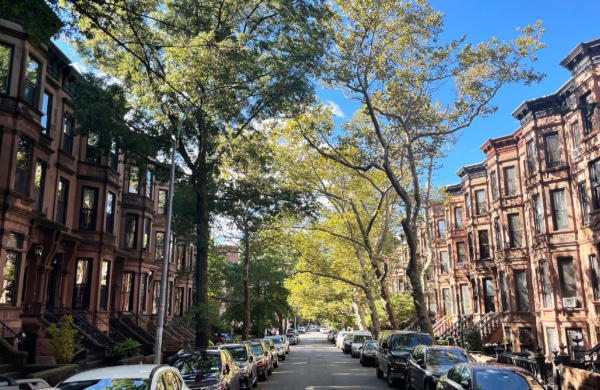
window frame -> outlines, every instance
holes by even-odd
[[[13,187],[14,191],[19,194],[25,196],[29,196],[31,177],[31,172],[33,153],[33,142],[27,137],[23,136],[20,137],[16,153],[14,186]]]
[[[526,162],[527,166],[528,174],[531,175],[536,173],[538,169],[537,167],[536,154],[536,147],[535,140],[536,139],[527,141],[526,146]]]
[[[527,270],[514,270],[513,273],[515,290],[516,306],[516,310],[519,312],[530,312],[531,304],[529,294],[529,284],[527,278]],[[524,283],[520,287],[518,283]]]
[[[100,277],[99,302],[99,309],[108,310],[109,298],[110,280],[110,276],[111,262],[108,260],[102,260],[102,263]]]
[[[480,258],[481,260],[488,259],[491,257],[490,245],[489,240],[489,231],[486,229],[480,229],[482,230],[478,230],[478,244]],[[485,240],[483,239],[484,237],[482,236],[485,236]]]
[[[33,185],[33,198],[34,202],[32,205],[32,209],[39,212],[43,211],[43,204],[46,178],[47,164],[41,160],[37,160],[35,166],[34,178]],[[37,172],[39,167],[39,173]]]
[[[485,190],[481,189],[475,191],[476,205],[476,215],[482,215],[486,213],[487,211],[487,203],[486,199]]]
[[[106,213],[105,222],[105,231],[110,234],[114,234],[115,209],[116,203],[116,194],[110,191],[107,192],[105,215]]]
[[[565,189],[559,189],[551,190],[550,193],[552,212],[553,226],[555,231],[564,230],[569,228],[567,197],[566,199]],[[558,204],[560,200],[563,204],[562,205]],[[557,199],[560,197],[562,199]]]
[[[39,89],[41,82],[42,62],[30,54],[28,56],[23,87],[23,101],[32,106],[37,108]],[[36,65],[35,72],[32,72],[31,67],[32,63]],[[35,83],[31,80],[35,79]]]
[[[158,191],[157,208],[157,213],[160,215],[165,215],[167,210],[168,196],[168,190],[164,189],[159,189]]]
[[[516,171],[516,166],[511,166],[503,168],[504,180],[504,196],[514,196],[518,195],[518,191]]]
[[[12,71],[14,47],[11,45],[5,44],[4,42],[0,42],[0,53],[2,53],[2,49],[6,49],[7,53],[8,53],[7,58],[7,69],[0,69],[0,74],[1,76],[4,70],[6,73],[5,77],[0,77],[0,94],[9,94],[10,90],[11,75]]]
[[[455,229],[464,229],[464,222],[462,216],[463,209],[461,206],[457,206],[453,208],[454,213],[454,217]]]
[[[540,283],[540,287],[542,296],[541,300],[544,308],[553,308],[552,295],[552,286],[550,280],[549,268],[549,264],[547,260],[539,260]]]
[[[68,206],[69,188],[70,184],[68,180],[60,176],[57,187],[57,199],[56,214],[55,221],[64,225],[65,225],[67,220]]]
[[[541,198],[540,194],[533,194],[532,197],[532,207],[534,222],[534,228],[536,234],[543,234],[545,226],[544,216],[543,211],[544,213],[543,207],[541,202]]]
[[[558,132],[553,132],[544,135],[544,146],[546,161],[546,165],[547,169],[554,168],[558,167],[562,165],[560,149],[560,140]]]
[[[53,100],[54,96],[45,89],[42,98],[42,102],[41,109],[42,115],[40,123],[42,127],[42,134],[49,135],[49,131],[51,127],[52,123],[52,118]]]
[[[124,241],[124,249],[137,249],[138,234],[139,222],[139,215],[135,214],[126,214],[125,218]]]
[[[76,260],[76,268],[74,274],[73,288],[72,307],[75,309],[82,309],[86,308],[89,309],[91,292],[91,280],[93,268],[93,259],[91,258],[78,257]],[[86,264],[85,269],[82,268],[80,273],[80,264]]]
[[[510,248],[523,248],[523,235],[522,226],[520,222],[520,213],[511,213],[507,215],[509,235],[509,242]]]
[[[82,186],[82,195],[81,199],[80,210],[79,229],[87,231],[95,231],[96,229],[98,209],[99,197],[99,188],[95,187],[86,186]],[[86,203],[86,195],[93,194],[93,199],[91,199],[91,204]]]

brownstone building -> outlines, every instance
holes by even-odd
[[[16,336],[22,331],[27,337],[27,348],[37,362],[49,361],[45,341],[47,324],[67,313],[90,326],[89,337],[109,346],[125,338],[144,333],[146,349],[150,348],[158,306],[164,245],[169,245],[170,255],[166,312],[167,321],[182,314],[191,304],[192,291],[191,262],[193,247],[188,239],[166,239],[165,232],[168,185],[155,180],[152,167],[124,166],[116,145],[110,153],[102,154],[97,146],[97,139],[102,136],[102,129],[86,138],[72,133],[76,125],[68,116],[78,76],[70,61],[53,43],[34,45],[19,24],[0,19],[0,257],[1,267],[0,319],[6,339],[23,340]]]
[[[523,103],[512,114],[520,123],[520,127],[510,135],[489,140],[480,148],[486,156],[482,163],[463,167],[458,172],[461,182],[446,188],[451,200],[443,205],[446,209],[444,219],[439,221],[440,213],[430,215],[429,222],[436,230],[437,238],[445,241],[435,244],[437,261],[434,280],[428,285],[435,290],[437,320],[434,328],[439,334],[452,335],[451,327],[461,320],[480,327],[486,341],[493,342],[509,338],[513,349],[530,351],[537,346],[542,347],[547,356],[561,344],[573,355],[600,343],[600,285],[598,256],[600,252],[600,38],[576,46],[560,64],[571,72],[571,77],[556,93]]]

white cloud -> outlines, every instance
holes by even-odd
[[[342,118],[345,118],[345,114],[342,109],[338,104],[333,101],[329,100],[327,100],[326,103],[328,104],[331,109],[334,116]]]

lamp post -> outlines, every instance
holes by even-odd
[[[175,162],[177,146],[180,131],[178,127],[176,138],[175,136],[173,140],[170,173],[169,189],[167,203],[166,226],[165,236],[166,240],[163,250],[164,251],[160,286],[159,307],[157,319],[154,353],[154,364],[161,364],[162,346],[165,312],[167,288],[168,270],[171,252],[170,250],[171,232],[172,208],[173,193],[174,189],[175,169]]]

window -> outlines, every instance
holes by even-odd
[[[535,234],[539,234],[543,233],[544,227],[544,222],[543,211],[539,193],[532,196],[532,203],[534,222]]]
[[[552,307],[552,288],[550,282],[549,270],[548,266],[548,262],[544,260],[539,262],[540,281],[541,286],[542,298],[543,307]]]
[[[458,229],[463,229],[464,227],[462,215],[462,207],[454,207],[454,216],[455,228]]]
[[[522,233],[519,214],[515,213],[516,214],[508,214],[508,224],[509,229],[510,243],[509,243],[511,248],[520,248],[523,246],[522,239]]]
[[[147,291],[148,287],[148,274],[144,273],[142,275],[141,273],[140,288],[140,312],[145,314],[146,308]]]
[[[448,274],[449,270],[448,253],[445,251],[441,251],[440,254],[441,274]]]
[[[456,245],[457,257],[458,267],[460,268],[464,268],[466,263],[466,252],[465,243],[463,242],[457,242]]]
[[[108,192],[107,196],[106,207],[106,232],[112,234],[114,233],[114,227],[115,205],[115,200],[116,196],[113,192]]]
[[[560,154],[560,149],[558,133],[547,134],[544,138],[545,145],[546,159],[546,167],[551,168],[556,167],[561,165]]]
[[[111,144],[111,149],[109,153],[109,165],[112,169],[117,170],[118,166],[118,154],[117,145],[115,141],[113,140]]]
[[[479,245],[479,249],[480,259],[486,259],[490,258],[489,239],[489,235],[487,230],[479,230],[478,233]]]
[[[592,254],[588,256],[590,264],[591,280],[592,287],[594,300],[600,300],[600,276],[599,272],[600,266],[599,268],[598,260],[595,254]]]
[[[484,280],[483,278],[484,291],[485,297],[484,295],[485,300],[484,305],[485,303],[485,311],[486,313],[491,312],[495,312],[494,291],[493,282],[491,278],[485,278]]]
[[[470,231],[467,236],[468,240],[468,244],[469,256],[470,261],[473,261],[474,259],[474,248],[473,235]]]
[[[500,289],[501,301],[502,311],[509,311],[508,295],[508,286],[506,277],[506,273],[504,271],[500,271],[499,274]]]
[[[469,218],[471,215],[471,202],[469,194],[465,194],[464,198],[465,200],[466,217]]]
[[[159,189],[158,192],[158,214],[162,215],[166,214],[167,199],[168,195],[168,191],[167,190]]]
[[[444,310],[444,315],[450,315],[451,313],[451,307],[450,290],[447,288],[443,288],[442,291],[443,306]]]
[[[504,192],[505,196],[512,196],[517,195],[516,173],[514,165],[513,167],[508,167],[504,169]]]
[[[16,167],[15,174],[14,191],[22,195],[29,196],[30,169],[31,165],[31,141],[24,137],[20,138],[16,158]]]
[[[73,135],[75,126],[75,122],[73,118],[71,118],[69,113],[65,111],[63,122],[63,133],[62,146],[62,150],[69,154],[73,154]]]
[[[139,168],[135,166],[130,166],[128,172],[128,192],[131,194],[139,194]]]
[[[600,209],[600,160],[597,160],[590,165],[590,177],[592,188],[593,206],[595,210]]]
[[[12,48],[5,45],[0,44],[0,93],[7,94],[9,89],[9,84],[11,67],[12,59]]]
[[[146,184],[145,188],[146,192],[146,197],[151,198],[152,198],[153,188],[153,175],[151,171],[149,169],[146,173]]]
[[[66,222],[66,218],[68,202],[69,181],[61,177],[58,182],[57,195],[57,203],[56,218],[56,222],[60,223],[64,225]]]
[[[552,207],[553,216],[554,230],[566,229],[569,227],[565,194],[564,189],[557,190],[551,191]]]
[[[87,137],[86,158],[86,162],[93,164],[100,164],[101,160],[101,155],[99,145],[100,141],[99,134],[89,133]]]
[[[496,246],[496,250],[502,250],[503,248],[503,240],[501,226],[499,217],[495,217],[493,226],[494,228],[495,242]]]
[[[477,281],[473,279],[471,282],[471,286],[473,299],[473,310],[476,314],[479,310],[479,305],[478,307],[479,302],[478,293],[478,286]]]
[[[164,241],[165,233],[163,232],[156,232],[155,235],[155,260],[158,261],[162,261],[164,258]]]
[[[80,221],[79,228],[82,230],[87,230],[94,231],[96,227],[98,196],[98,188],[88,187],[83,187],[81,208],[80,215]]]
[[[485,195],[485,191],[483,190],[477,190],[476,192],[475,190],[476,202],[476,209],[477,215],[481,215],[485,213],[487,211]]]
[[[0,294],[0,304],[15,304],[17,300],[17,296],[16,295],[18,290],[16,285],[17,281],[17,273],[18,267],[21,263],[21,253],[13,251],[7,249],[5,253],[6,260],[2,268],[2,291]]]
[[[160,305],[160,281],[154,281],[153,286],[153,291],[152,314],[158,314],[158,310]]]
[[[92,259],[83,259],[79,258],[77,261],[73,294],[72,301],[72,307],[75,309],[80,309],[89,308],[90,290],[91,267]]]
[[[467,284],[462,284],[460,285],[461,297],[461,307],[462,313],[463,315],[468,314],[472,314],[471,309],[471,305],[470,298],[469,289]]]
[[[577,360],[585,358],[585,349],[583,343],[583,334],[581,328],[568,328],[564,331],[566,332],[566,336],[569,354],[573,360]]]
[[[133,302],[134,294],[132,294],[133,288],[134,276],[134,272],[124,272],[122,277],[121,292],[120,311],[125,312],[130,312],[133,307]]]
[[[578,122],[573,122],[575,123],[570,124],[571,133],[573,138],[574,146],[574,147],[578,147],[579,145],[580,140],[581,136],[581,130]]]
[[[29,57],[27,65],[25,85],[24,87],[23,96],[24,101],[25,101],[31,105],[35,106],[37,101],[37,89],[39,84],[40,64],[38,61],[31,57]]]
[[[126,249],[137,249],[137,232],[138,216],[134,214],[127,214],[125,218],[125,240],[124,244]]]
[[[166,305],[167,307],[167,315],[170,316],[172,315],[172,301],[174,284],[173,281],[169,281],[168,284],[168,292]]]
[[[177,269],[180,270],[185,268],[185,264],[186,246],[184,245],[178,245],[177,248]]]
[[[446,234],[445,221],[443,220],[438,220],[438,238],[441,239],[445,238]]]
[[[526,159],[528,174],[530,175],[536,172],[537,170],[536,156],[536,152],[534,140],[531,140],[526,143]]]
[[[515,270],[514,273],[517,311],[522,312],[529,312],[530,310],[528,290],[528,284],[527,280],[526,271],[522,270]]]
[[[143,241],[143,249],[147,251],[150,247],[150,243],[149,240],[151,232],[151,221],[148,217],[145,220],[144,230]]]
[[[33,210],[40,212],[42,211],[43,202],[44,196],[45,178],[46,172],[46,165],[42,162],[38,161],[36,164],[36,168],[34,177],[33,196],[34,202],[32,206]]]
[[[576,274],[575,269],[572,258],[558,258],[559,268],[559,275],[560,279],[562,296],[563,300],[563,307],[565,307],[565,298],[570,298],[574,300],[574,306],[570,307],[578,307],[577,297],[577,293]]]
[[[52,106],[53,96],[45,91],[43,95],[42,105],[41,109],[42,113],[41,121],[42,131],[43,134],[48,135],[51,124],[51,118]]]
[[[583,120],[583,130],[584,136],[588,135],[592,132],[596,130],[596,126],[594,118],[594,102],[590,91],[580,98],[581,104],[581,112]]]
[[[578,193],[579,197],[580,207],[582,218],[582,223],[585,225],[590,222],[590,208],[589,199],[586,186],[586,181],[578,182]]]
[[[490,175],[490,183],[492,195],[492,199],[497,199],[499,196],[498,186],[498,182],[497,178],[496,171],[492,171]]]
[[[105,259],[102,263],[101,278],[100,285],[99,308],[104,310],[108,309],[109,286],[110,280],[110,262]]]

